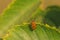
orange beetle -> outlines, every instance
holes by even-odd
[[[36,24],[34,20],[33,22],[32,20],[31,25],[32,30],[35,30],[36,28]]]

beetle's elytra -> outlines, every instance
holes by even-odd
[[[33,22],[32,20],[31,25],[32,30],[35,30],[36,28],[36,24],[34,20]]]

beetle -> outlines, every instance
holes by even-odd
[[[31,29],[34,30],[36,29],[36,22],[33,20],[31,23]]]

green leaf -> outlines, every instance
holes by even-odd
[[[31,14],[32,13],[38,8],[40,4],[40,0],[15,0],[17,1],[13,1],[13,3],[8,7],[10,8],[6,9],[0,17],[0,36],[4,34],[5,34],[6,31],[10,28],[12,28],[10,26],[15,24],[16,20],[17,22],[19,18],[20,19],[23,15],[28,14],[26,13]],[[26,16],[24,16],[24,17],[25,17]],[[30,12],[31,12],[31,13],[30,13]]]
[[[17,25],[9,31],[8,37],[4,38],[7,40],[60,40],[60,32],[59,34],[56,30],[50,29],[48,28],[43,25],[37,24],[36,28],[37,27],[35,30],[31,31],[30,27],[32,27],[28,25],[30,24],[25,24],[27,25],[21,25],[17,26]]]
[[[47,22],[49,25],[56,26],[58,29],[60,25],[60,6],[53,6],[55,5],[47,7],[46,11],[45,20],[47,20]],[[49,23],[49,21],[50,21],[50,22]]]
[[[0,40],[60,40],[60,34],[58,29],[54,29],[54,28],[46,24],[46,26],[43,22],[43,24],[41,23],[43,20],[44,14],[45,16],[44,12],[39,9],[40,4],[40,0],[13,0],[13,1],[6,9],[2,14],[0,17]],[[33,20],[35,20],[37,23],[36,22],[37,26],[36,24],[36,29],[32,31],[31,29],[32,29],[30,25],[32,25],[29,23]],[[25,23],[23,22],[29,22],[25,24],[23,24],[21,23]],[[49,22],[49,21],[48,20],[48,22]],[[39,22],[39,23],[38,24],[38,22]],[[22,25],[21,26],[21,24],[22,24]]]

